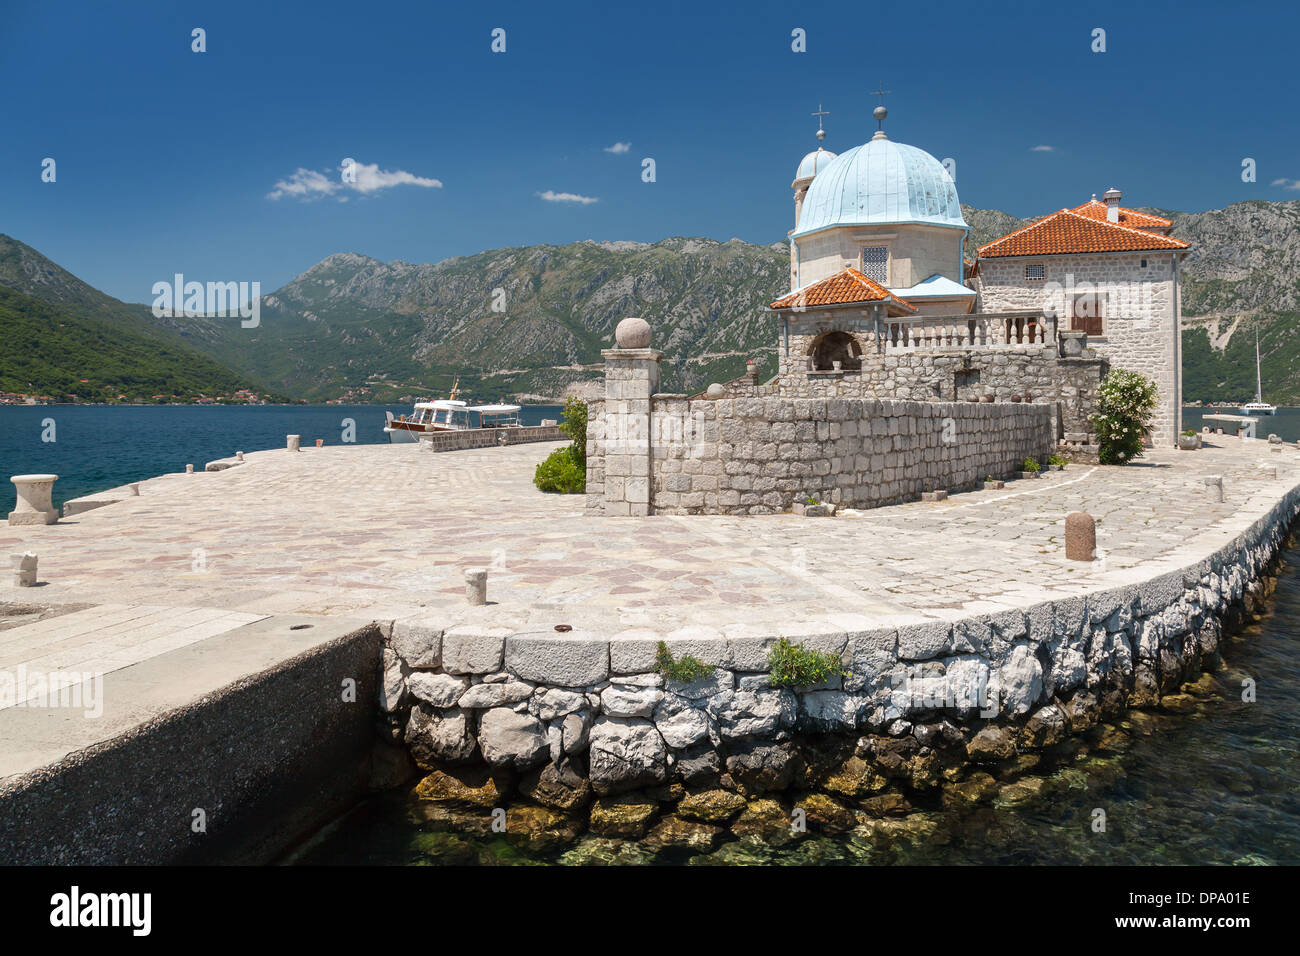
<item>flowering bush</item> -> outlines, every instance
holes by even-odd
[[[1098,413],[1091,418],[1099,445],[1099,459],[1102,464],[1125,464],[1134,458],[1142,455],[1145,436],[1158,400],[1157,387],[1152,380],[1136,372],[1114,368],[1107,374],[1099,389]]]

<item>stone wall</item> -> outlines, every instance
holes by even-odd
[[[972,488],[987,476],[1006,477],[1019,470],[1026,457],[1046,458],[1055,444],[1053,408],[1041,405],[920,402],[865,399],[788,399],[784,398],[697,400],[662,395],[655,398],[652,424],[650,504],[652,513],[686,514],[695,513],[760,514],[787,511],[795,501],[810,497],[842,507],[867,508],[914,499],[924,490]]]
[[[1110,297],[1104,308],[1102,337],[1090,336],[1087,343],[1114,366],[1139,372],[1155,380],[1161,394],[1151,438],[1159,446],[1173,446],[1181,423],[1181,364],[1178,319],[1178,286],[1175,256],[1160,251],[1125,254],[982,259],[978,281],[980,311],[1054,309],[1065,315],[1065,299],[1074,292],[1096,290]],[[1025,264],[1031,261],[1045,266],[1044,280],[1028,282],[1024,276]],[[1069,328],[1069,319],[1062,319],[1061,328]]]
[[[482,428],[434,432],[419,438],[423,450],[441,452],[506,445],[537,442],[561,441],[569,439],[556,425],[498,428]]]
[[[987,348],[958,347],[879,351],[873,318],[846,310],[835,310],[822,313],[787,316],[779,353],[779,394],[792,398],[896,398],[917,401],[977,401],[992,396],[994,401],[1005,402],[1017,397],[1027,402],[1056,403],[1057,435],[1092,433],[1090,417],[1095,411],[1098,386],[1109,367],[1105,357],[1092,350],[1077,358],[1061,358],[1056,342]],[[858,345],[861,367],[836,371],[809,371],[808,358],[816,342],[826,331],[845,331]],[[972,320],[984,321],[988,317],[971,316]]]
[[[1300,505],[1300,489],[1293,490],[1267,514],[1204,559],[1164,571],[1143,582],[992,613],[888,627],[850,613],[765,631],[742,622],[718,628],[695,626],[663,634],[640,628],[612,634],[492,630],[432,617],[394,623],[384,655],[382,707],[390,726],[428,776],[417,791],[430,799],[470,800],[492,807],[519,798],[553,809],[560,820],[586,819],[593,792],[602,797],[589,811],[593,829],[617,824],[616,807],[648,807],[642,820],[672,806],[672,818],[704,819],[702,801],[732,808],[717,815],[737,831],[763,793],[791,788],[806,792],[801,805],[854,818],[845,801],[878,816],[902,811],[931,792],[973,803],[987,796],[996,776],[1015,775],[1127,709],[1155,705],[1207,668],[1217,667],[1224,628],[1264,591],[1263,577]],[[768,672],[768,651],[781,636],[838,658],[845,673],[815,687],[776,687]],[[705,675],[687,684],[668,680],[655,667],[660,640],[678,660],[689,654],[708,666]],[[612,796],[634,789],[646,795],[611,805]],[[808,790],[828,794],[815,803]]]

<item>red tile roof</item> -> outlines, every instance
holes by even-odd
[[[916,308],[903,299],[852,267],[846,267],[837,273],[788,294],[771,303],[770,308],[776,310],[885,301],[899,306],[901,311],[915,312]]]
[[[1095,219],[1069,209],[1062,210],[979,248],[977,253],[980,258],[1138,251],[1179,250],[1191,248],[1188,243],[1155,232],[1112,223],[1103,219]]]
[[[1120,207],[1118,212],[1119,216],[1119,224],[1146,230],[1166,231],[1172,227],[1172,222],[1167,219],[1138,211]],[[1092,219],[1107,220],[1107,208],[1105,203],[1094,198],[1089,201],[1074,208],[1070,211]]]

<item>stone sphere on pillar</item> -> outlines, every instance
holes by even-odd
[[[714,383],[709,385],[706,391],[706,397],[714,401],[726,397],[726,388],[719,383]]]
[[[651,338],[651,331],[649,323],[641,317],[628,317],[620,321],[615,330],[615,339],[618,349],[645,349],[649,347]]]

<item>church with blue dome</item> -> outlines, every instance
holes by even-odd
[[[923,149],[890,140],[883,127],[887,111],[882,105],[874,111],[879,127],[870,141],[837,155],[821,146],[800,160],[792,186],[795,196],[795,229],[790,233],[792,293],[851,267],[915,306],[919,314],[949,314],[971,311],[977,294],[964,285],[963,241],[969,229],[962,216],[956,185],[943,164]],[[824,129],[818,128],[819,141],[825,138]]]
[[[794,181],[794,227],[789,231],[790,291],[769,305],[778,323],[778,375],[769,385],[788,398],[902,398],[914,401],[1049,402],[1056,406],[1061,440],[1087,446],[1098,385],[1111,363],[1152,378],[1160,397],[1150,436],[1155,444],[1172,445],[1181,427],[1180,270],[1189,244],[1171,236],[1171,220],[1120,206],[1120,190],[1044,217],[975,250],[964,249],[969,232],[949,163],[916,146],[894,141],[885,131],[886,107],[873,110],[877,128],[869,141],[837,153],[824,148],[826,134],[819,121],[817,148],[798,161]]]

